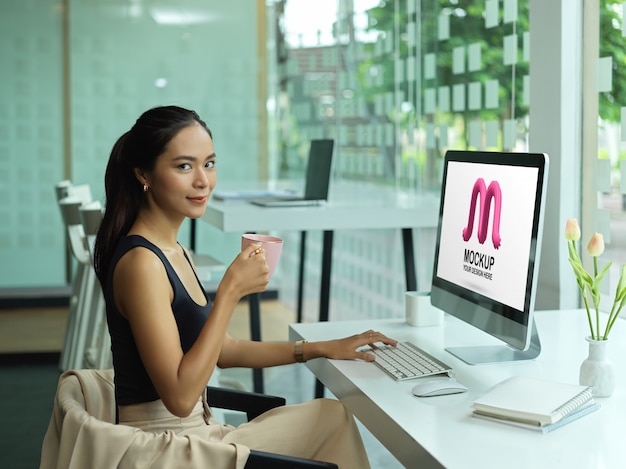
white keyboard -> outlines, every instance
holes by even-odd
[[[439,374],[451,372],[452,368],[443,362],[433,357],[415,345],[409,342],[398,343],[396,347],[390,346],[383,346],[372,348],[366,351],[375,354],[376,360],[372,362],[396,380],[405,380],[419,377]]]

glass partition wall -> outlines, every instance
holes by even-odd
[[[528,150],[529,116],[529,20],[527,0],[426,1],[418,0],[333,0],[317,1],[285,0],[270,2],[275,21],[276,40],[277,74],[270,93],[276,111],[271,116],[278,131],[278,174],[287,177],[303,173],[310,138],[335,138],[336,144],[333,181],[336,187],[354,183],[373,191],[386,187],[413,194],[439,194],[442,158],[447,149]],[[401,234],[393,230],[336,233],[332,299],[343,318],[392,317],[403,314],[404,292]],[[418,288],[429,289],[434,249],[434,228],[416,230]],[[315,255],[307,255],[306,286],[309,306],[315,306],[322,233],[306,241]],[[281,264],[285,280],[296,277],[299,241],[296,235],[285,233],[287,241]],[[293,280],[281,284],[281,294],[291,295],[295,287]],[[316,308],[312,307],[304,313],[314,320]],[[362,189],[353,191],[359,197]]]
[[[415,190],[438,184],[437,163],[447,148],[502,149],[527,149],[529,91],[528,86],[529,56],[528,6],[526,0],[435,1],[407,0],[384,1],[372,0],[329,0],[314,3],[296,0],[274,2],[276,12],[279,72],[276,99],[281,137],[281,169],[302,168],[308,139],[332,136],[338,143],[336,176],[347,179],[369,180]]]
[[[626,70],[624,66],[626,57],[626,24],[624,20],[626,9],[626,2],[614,0],[592,0],[585,4],[585,31],[590,43],[585,58],[587,65],[593,72],[585,97],[585,107],[590,113],[585,130],[585,155],[583,181],[583,208],[582,212],[583,248],[595,231],[602,233],[606,244],[606,249],[599,262],[600,266],[612,261],[606,280],[602,284],[601,309],[610,311],[622,266],[626,263],[626,165],[622,165],[626,157]],[[587,262],[588,271],[593,272],[592,260],[583,249],[583,260]]]

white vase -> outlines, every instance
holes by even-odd
[[[588,356],[582,363],[580,367],[579,382],[582,385],[593,386],[593,397],[608,397],[613,393],[615,386],[615,372],[613,363],[608,357],[607,351],[609,343],[609,340],[595,340],[590,337],[586,337],[589,347],[589,352]]]

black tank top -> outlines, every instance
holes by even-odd
[[[174,295],[171,305],[172,311],[177,324],[183,353],[187,352],[195,342],[211,310],[212,305],[206,293],[207,304],[203,306],[198,305],[189,295],[169,261],[159,248],[141,236],[134,235],[122,238],[118,245],[109,270],[109,277],[105,294],[107,320],[111,341],[111,346],[115,376],[115,392],[117,403],[123,405],[153,401],[159,399],[159,395],[154,387],[142,362],[128,321],[122,316],[115,305],[112,278],[116,265],[121,257],[130,250],[136,247],[144,247],[155,253],[161,260],[165,267]]]

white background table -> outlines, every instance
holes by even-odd
[[[333,234],[335,230],[376,229],[401,229],[403,236],[406,284],[407,290],[416,290],[416,280],[412,228],[436,228],[439,211],[439,196],[434,194],[421,195],[373,185],[344,183],[332,187],[329,202],[321,206],[267,208],[254,205],[246,201],[223,201],[211,200],[202,219],[223,232],[248,232],[293,230],[302,232],[301,260],[298,299],[298,320],[302,319],[301,313],[305,233],[309,230],[323,230],[323,239],[319,320],[326,321],[329,315]],[[251,335],[254,340],[260,340],[259,300],[257,295],[253,295],[250,302],[251,312]],[[255,370],[254,388],[258,393],[263,391],[261,370]],[[321,395],[322,389],[319,385],[315,394]],[[235,190],[231,184],[224,190]],[[240,185],[239,189],[252,189]]]
[[[588,345],[584,338],[588,333],[586,314],[581,310],[569,311],[544,311],[535,313],[543,350],[537,360],[493,365],[469,366],[444,350],[444,346],[490,344],[497,341],[455,318],[446,315],[445,325],[440,327],[412,327],[399,320],[337,321],[322,323],[294,324],[290,326],[290,339],[325,340],[362,332],[370,328],[381,331],[400,341],[412,341],[428,352],[452,366],[457,380],[470,388],[466,393],[426,398],[415,397],[410,393],[415,381],[396,382],[370,362],[313,359],[305,364],[316,376],[381,442],[406,467],[428,468],[432,467],[497,469],[560,468],[626,468],[626,321],[620,319],[611,332],[609,353],[615,365],[617,376],[616,390],[611,397],[598,399],[602,407],[597,411],[547,434],[478,419],[471,417],[471,403],[493,385],[513,375],[522,375],[577,384],[580,363],[587,357]]]
[[[252,228],[258,231],[281,230],[301,230],[384,229],[436,227],[439,207],[439,195],[431,194],[424,195],[394,190],[390,188],[373,185],[360,186],[352,184],[343,184],[332,191],[333,196],[326,205],[307,207],[288,207],[270,208],[256,206],[245,201],[233,201],[225,202],[211,199],[202,220],[225,232],[243,232]]]

